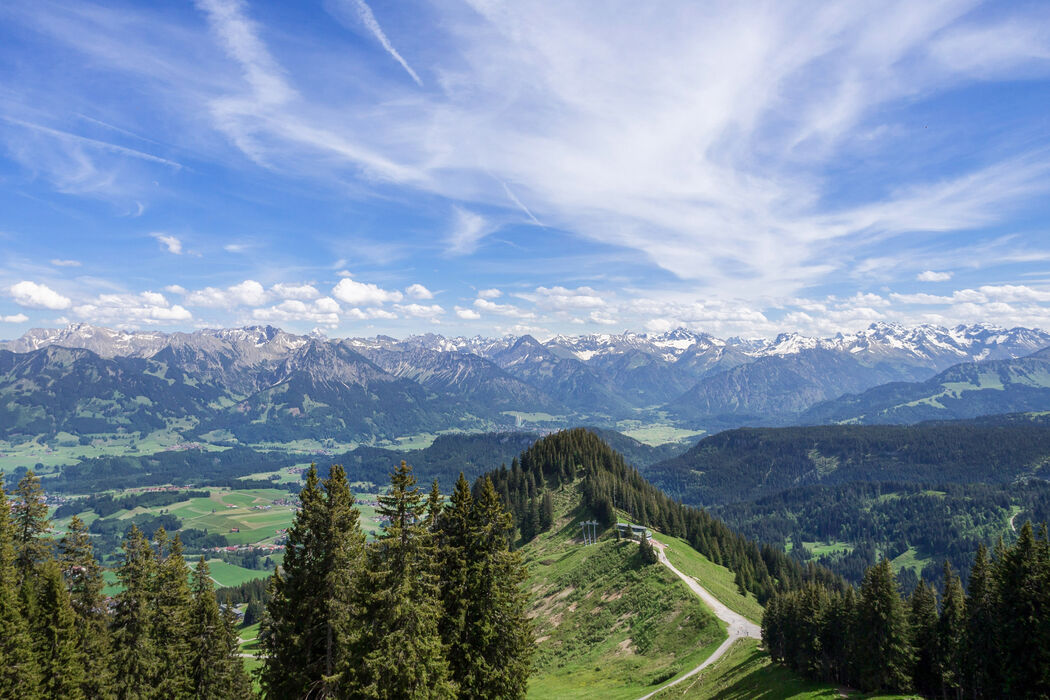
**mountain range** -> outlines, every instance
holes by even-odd
[[[709,430],[748,425],[781,425],[800,421],[858,420],[857,405],[931,392],[949,383],[955,367],[1007,366],[1050,345],[1050,333],[1026,328],[1005,329],[983,324],[950,328],[879,323],[853,334],[818,339],[787,332],[772,339],[721,338],[680,328],[658,335],[635,333],[556,336],[542,342],[530,335],[495,338],[419,335],[400,340],[388,337],[329,339],[317,334],[296,335],[268,326],[169,333],[117,330],[78,324],[59,329],[34,329],[15,340],[0,342],[0,437],[68,432],[77,435],[123,430],[144,432],[166,427],[191,437],[254,443],[288,441],[305,437],[367,442],[421,433],[528,426],[543,429],[581,423],[610,426],[629,419]],[[884,422],[937,417],[937,411],[882,411]],[[1050,398],[1036,392],[1019,410],[1000,400],[1005,411],[1050,408]],[[1032,358],[1026,377],[1041,376],[1039,358]]]

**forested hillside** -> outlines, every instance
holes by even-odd
[[[1050,575],[1050,545],[1044,524],[1037,535],[1026,522],[1013,546],[997,545],[991,556],[981,546],[972,564],[967,588],[946,564],[940,593],[922,581],[907,600],[902,600],[888,560],[884,560],[867,571],[858,592],[830,591],[821,585],[809,585],[798,591],[775,595],[768,603],[763,625],[763,638],[774,659],[812,678],[850,685],[868,691],[916,691],[927,697],[1028,698],[1047,697],[1050,692],[1050,590],[1045,583]]]
[[[737,574],[739,586],[764,600],[776,591],[796,588],[808,580],[820,580],[831,586],[842,586],[842,580],[821,567],[801,565],[774,547],[762,546],[741,536],[703,510],[682,505],[651,484],[596,435],[585,429],[573,429],[548,436],[529,447],[512,465],[487,474],[514,516],[522,544],[552,526],[550,490],[579,480],[583,506],[607,529],[617,521],[617,511],[622,511],[634,522],[655,528],[666,534],[686,540],[693,548],[714,562],[725,566]]]

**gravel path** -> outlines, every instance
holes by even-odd
[[[735,641],[742,638],[761,639],[761,630],[760,626],[748,620],[741,615],[731,610],[693,579],[679,570],[670,563],[664,551],[665,545],[654,540],[650,542],[658,549],[660,562],[685,582],[694,593],[710,608],[713,613],[727,625],[728,637],[716,650],[699,665],[684,675],[640,699],[646,700],[669,688],[694,676],[723,656]]]

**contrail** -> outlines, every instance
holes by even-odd
[[[421,87],[423,86],[421,79],[392,45],[376,19],[371,9],[364,0],[354,0],[357,6],[360,19],[373,34],[384,48],[392,57],[396,59],[417,84]]]
[[[518,197],[514,194],[506,183],[501,181],[504,189],[509,198],[537,225],[542,227],[544,226],[533,214]]]

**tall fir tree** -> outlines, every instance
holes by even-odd
[[[51,555],[50,525],[44,491],[39,478],[30,470],[22,477],[17,486],[12,513],[16,566],[20,581],[25,579],[36,564],[45,560]]]
[[[193,571],[192,586],[193,605],[189,623],[189,636],[191,647],[190,671],[192,696],[200,700],[236,700],[250,697],[250,682],[244,671],[243,663],[237,654],[238,649],[235,630],[230,627],[219,608],[210,577],[210,568],[202,555]]]
[[[1046,634],[1045,628],[1050,620],[1050,610],[1046,610],[1045,565],[1041,562],[1040,549],[1030,522],[1026,522],[1019,531],[1016,543],[997,557],[995,565],[1000,613],[998,622],[1004,629],[1002,653],[1003,667],[1003,692],[1010,697],[1035,697],[1050,696],[1050,649],[1045,649],[1041,643]]]
[[[432,537],[426,525],[426,503],[406,462],[402,461],[392,475],[390,492],[379,497],[378,513],[386,522],[386,526],[376,543],[369,548],[366,603],[369,614],[362,628],[362,646],[368,650],[347,694],[354,697],[393,699],[428,698],[452,698],[456,691],[448,676],[448,666],[438,629],[441,612],[434,570]]]
[[[41,672],[43,696],[48,698],[77,700],[87,697],[83,692],[84,670],[84,658],[79,646],[76,627],[77,621],[59,566],[53,559],[38,564],[35,571],[37,580],[36,586],[37,596],[34,618],[31,622],[34,634],[38,668]]]
[[[84,522],[77,516],[72,516],[67,533],[60,539],[58,547],[58,560],[70,594],[71,603],[76,619],[77,638],[85,669],[81,689],[86,697],[103,699],[111,697],[113,681],[110,654],[111,649],[105,598],[102,593],[105,584],[100,566],[94,556],[90,535]]]
[[[112,621],[113,663],[115,680],[114,685],[115,695],[122,700],[134,700],[153,696],[155,678],[161,671],[154,635],[155,603],[155,580],[157,573],[157,563],[152,546],[134,524],[125,537],[123,544],[123,559],[117,571],[117,578],[123,589],[116,596]]]
[[[363,576],[365,537],[360,525],[360,516],[345,471],[341,465],[333,465],[325,482],[325,555],[322,566],[325,577],[325,649],[324,672],[319,694],[343,695],[343,687],[353,686],[353,678],[358,672],[363,654],[360,630],[362,621],[369,614],[361,599],[360,586]]]
[[[289,535],[283,566],[271,578],[271,596],[263,645],[267,656],[262,675],[263,688],[273,697],[327,697],[345,694],[343,690],[360,671],[360,619],[367,613],[361,605],[358,581],[361,577],[364,542],[357,509],[342,466],[333,465],[324,484],[319,482],[315,466],[311,466],[300,496],[301,507]]]
[[[327,607],[325,601],[324,542],[327,530],[324,499],[315,465],[310,465],[300,496],[300,506],[288,535],[283,563],[271,578],[268,622],[261,638],[266,657],[260,681],[267,696],[277,698],[306,696],[320,682],[324,674],[327,637]]]
[[[32,643],[27,622],[23,614],[18,588],[13,526],[10,519],[10,510],[6,496],[0,487],[0,697],[38,697],[40,674],[32,648]]]
[[[966,610],[966,649],[967,685],[973,697],[989,697],[992,689],[999,686],[1001,661],[1000,654],[998,607],[998,592],[985,546],[980,544],[968,580],[968,596]]]
[[[908,622],[895,577],[888,560],[884,559],[868,570],[861,585],[857,619],[859,648],[864,650],[858,665],[858,684],[865,691],[886,690],[900,692],[909,690],[913,663]]]
[[[155,680],[156,691],[160,696],[176,700],[192,697],[192,685],[190,676],[191,660],[189,621],[192,607],[192,597],[189,587],[189,569],[184,560],[180,535],[170,538],[161,527],[154,536],[156,553],[158,563],[154,595],[154,618],[151,632],[157,652],[158,665]]]
[[[965,596],[960,580],[953,571],[949,563],[945,560],[944,569],[944,581],[941,598],[942,602],[937,629],[937,659],[942,691],[945,696],[961,699],[963,690],[966,623]]]
[[[911,595],[909,620],[912,628],[912,639],[915,652],[915,660],[912,673],[915,690],[924,695],[931,696],[939,693],[941,688],[939,669],[938,642],[938,610],[936,594],[933,588],[920,578],[919,583]]]

